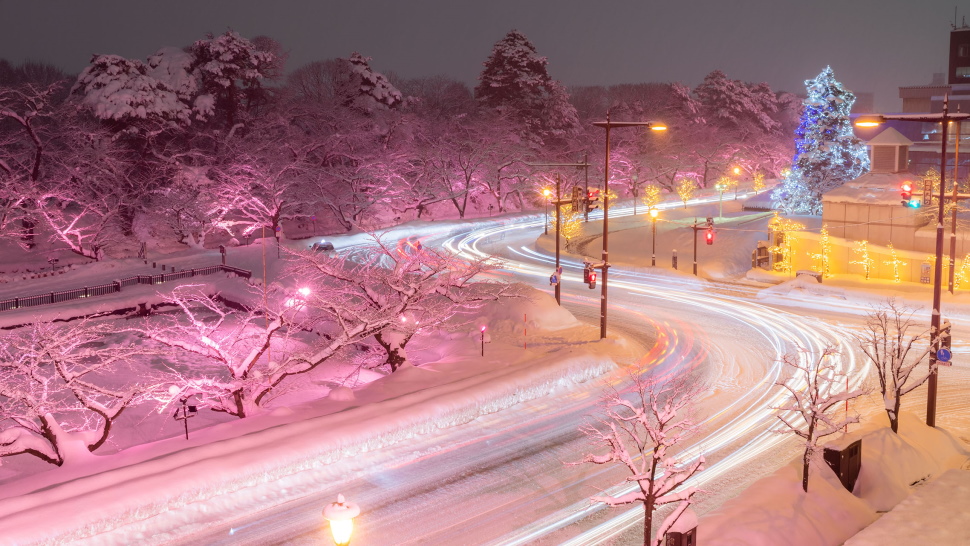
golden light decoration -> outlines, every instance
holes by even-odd
[[[777,242],[777,244],[768,248],[769,252],[776,253],[781,255],[781,260],[774,263],[774,269],[781,272],[790,273],[793,269],[794,246],[797,241],[796,234],[805,228],[804,224],[799,223],[787,218],[781,217],[776,210],[774,216],[769,222],[769,230],[777,235],[769,239]]]
[[[954,281],[954,289],[957,289],[964,280],[970,278],[970,254],[967,254],[961,262],[960,268],[956,271]]]
[[[762,191],[766,188],[765,179],[765,175],[761,172],[757,172],[754,177],[752,184],[752,188],[756,193],[760,193]]]
[[[906,262],[898,258],[896,251],[891,242],[887,245],[890,252],[891,260],[883,262],[886,265],[892,265],[894,274],[894,282],[898,283],[901,282],[900,275],[900,265],[905,264]]]
[[[649,208],[654,208],[662,201],[661,192],[661,187],[655,184],[648,184],[643,188],[644,194],[642,200],[644,205]]]
[[[831,254],[831,243],[829,234],[827,230],[827,225],[824,224],[820,232],[820,252],[816,254],[811,254],[810,257],[820,263],[820,267],[819,268],[824,278],[829,278],[832,276],[830,264]]]
[[[677,193],[684,204],[684,208],[687,208],[687,203],[695,194],[699,188],[698,182],[693,177],[685,177],[680,179],[677,186]]]
[[[863,266],[866,281],[870,279],[871,270],[875,260],[869,256],[868,244],[868,240],[856,241],[856,248],[852,251],[859,254],[859,260],[850,261],[850,264],[857,264]]]

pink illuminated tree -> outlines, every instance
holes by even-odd
[[[626,479],[628,485],[617,494],[593,496],[591,500],[613,506],[640,503],[644,511],[644,545],[660,546],[666,532],[689,507],[698,489],[685,483],[703,469],[704,455],[689,456],[685,452],[685,443],[698,430],[690,416],[690,407],[698,392],[687,385],[686,381],[665,382],[644,376],[649,371],[642,369],[629,372],[632,387],[629,391],[610,389],[603,398],[604,416],[595,418],[580,429],[603,453],[586,455],[578,464],[591,463],[599,465],[618,464],[626,467],[631,476]],[[656,538],[653,537],[653,514],[656,508],[668,504],[677,505],[657,530]]]
[[[27,453],[57,466],[79,459],[101,447],[108,439],[114,421],[147,390],[145,376],[134,382],[130,366],[136,358],[143,359],[151,353],[138,345],[110,340],[112,330],[108,324],[82,321],[65,327],[43,322],[0,334],[0,457]]]

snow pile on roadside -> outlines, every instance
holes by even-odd
[[[879,512],[888,510],[911,495],[922,482],[965,464],[970,453],[945,431],[928,427],[912,414],[901,413],[899,435],[890,431],[884,412],[866,419],[870,425],[848,435],[840,444],[862,438],[862,466],[854,495],[845,490],[832,470],[823,463],[813,465],[807,494],[802,491],[800,458],[757,482],[716,511],[703,517],[698,528],[698,543],[716,545],[743,544],[751,546],[785,544],[804,546],[841,544],[876,520]],[[938,526],[960,525],[954,522],[941,521]]]

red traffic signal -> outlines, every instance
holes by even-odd
[[[584,265],[583,276],[583,283],[591,283],[591,276],[595,275],[590,265]]]
[[[714,241],[714,230],[710,228],[706,230],[705,236],[706,244],[708,245],[712,245]]]
[[[900,187],[901,201],[904,206],[909,206],[912,198],[912,194],[913,190],[912,184],[908,182],[904,182]]]
[[[590,289],[594,289],[596,286],[596,282],[597,276],[595,272],[594,271],[590,271],[590,273],[588,283]]]

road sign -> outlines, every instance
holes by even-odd
[[[559,279],[557,275],[556,274],[552,274],[550,278],[550,285],[555,285],[559,283]]]
[[[949,362],[952,357],[951,351],[945,348],[942,348],[937,351],[936,356],[937,361],[946,365],[950,365]]]

